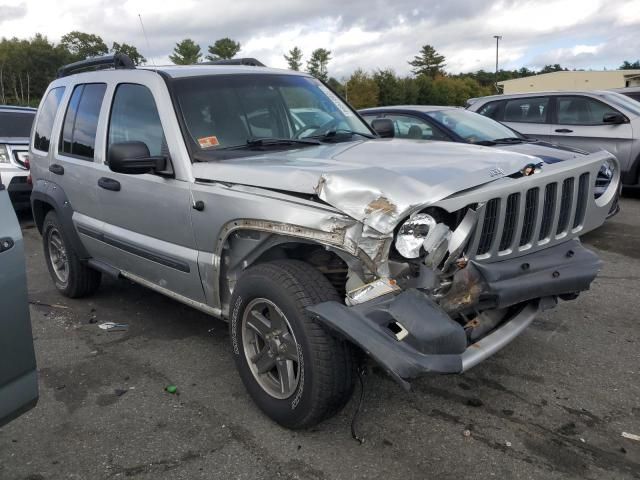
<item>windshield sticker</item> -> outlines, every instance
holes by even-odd
[[[216,146],[220,145],[219,144],[219,142],[216,136],[207,136],[209,137],[204,137],[198,138],[198,142],[201,148],[208,148]]]
[[[350,117],[356,116],[354,114],[344,102],[338,97],[329,89],[323,85],[318,85],[318,87],[332,102],[345,116]]]

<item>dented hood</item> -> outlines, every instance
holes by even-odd
[[[527,164],[536,163],[539,159],[526,155],[479,146],[450,142],[416,141],[389,139],[327,144],[226,160],[194,163],[193,170],[195,179],[247,185],[306,194],[314,194],[336,208],[382,233],[389,233],[401,219],[418,206],[431,204],[454,193],[484,184],[520,170]]]

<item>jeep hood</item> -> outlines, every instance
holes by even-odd
[[[332,206],[381,233],[390,233],[401,219],[417,208],[432,204],[455,193],[487,183],[519,171],[528,164],[540,162],[537,158],[527,155],[485,147],[451,142],[416,141],[389,139],[328,144],[267,153],[239,158],[198,162],[193,164],[193,173],[196,180],[246,185],[296,193],[315,195]]]

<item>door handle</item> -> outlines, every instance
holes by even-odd
[[[64,173],[64,168],[62,165],[56,164],[51,164],[49,167],[49,171],[57,175],[63,175]]]
[[[563,128],[561,129],[556,129],[555,132],[560,133],[573,133],[573,130],[569,129]]]
[[[101,177],[98,181],[98,186],[99,186],[104,189],[114,191],[120,191],[121,187],[121,185],[118,181],[111,178],[105,177]]]

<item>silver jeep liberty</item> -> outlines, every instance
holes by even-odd
[[[464,372],[506,345],[529,325],[538,312],[587,290],[600,268],[599,258],[580,244],[577,236],[602,224],[618,191],[620,176],[617,160],[605,151],[551,165],[538,165],[534,157],[472,145],[379,138],[351,107],[321,82],[303,73],[247,65],[243,59],[225,64],[134,68],[127,56],[119,55],[84,61],[62,68],[45,93],[38,112],[29,150],[33,180],[32,207],[53,281],[63,295],[79,297],[96,291],[102,274],[122,276],[229,322],[232,350],[240,376],[253,400],[270,418],[289,428],[307,428],[336,413],[350,399],[359,362],[369,356],[406,389],[411,379],[423,374]],[[609,185],[594,194],[595,179],[603,165],[612,172]]]

